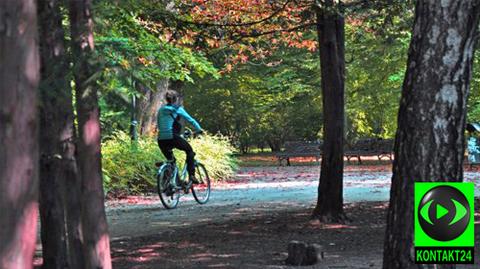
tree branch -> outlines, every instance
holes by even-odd
[[[189,21],[180,19],[175,16],[172,18],[179,23],[191,25],[201,26],[208,27],[239,27],[250,26],[263,23],[273,18],[281,13],[292,0],[287,0],[281,7],[273,12],[273,13],[266,17],[257,21],[248,22],[242,23],[219,23],[205,22],[201,22]],[[161,14],[164,15],[166,14]],[[172,14],[167,14],[170,15]]]
[[[309,23],[308,23],[296,26],[291,28],[285,29],[279,29],[262,32],[257,32],[250,34],[240,34],[238,38],[234,40],[233,44],[245,38],[257,37],[267,35],[278,33],[280,33],[291,32],[310,27],[316,25],[315,23],[311,22]]]

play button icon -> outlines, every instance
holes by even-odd
[[[418,219],[421,227],[424,232],[433,239],[440,241],[449,241],[454,239],[461,235],[464,232],[468,225],[470,217],[470,206],[465,196],[458,189],[445,185],[444,185],[431,188],[423,197],[420,202],[418,213]]]
[[[447,209],[441,205],[439,204],[437,204],[436,211],[436,218],[439,219],[443,217],[448,214],[448,209]]]

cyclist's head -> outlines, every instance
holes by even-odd
[[[176,91],[172,90],[167,90],[165,94],[165,99],[167,103],[173,105],[177,103],[178,99],[178,93]]]

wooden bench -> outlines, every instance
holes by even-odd
[[[322,143],[317,141],[290,141],[285,143],[285,150],[276,154],[278,160],[280,165],[285,161],[287,166],[290,166],[290,158],[297,157],[315,157],[318,162],[321,156],[321,149]]]
[[[348,163],[353,158],[357,158],[358,162],[362,163],[361,156],[377,156],[378,160],[382,160],[382,158],[387,158],[392,161],[394,139],[387,139],[369,138],[367,139],[361,139],[351,144],[347,143],[345,144],[344,155],[347,159]],[[312,141],[291,141],[285,143],[285,150],[276,154],[278,160],[280,165],[285,161],[287,166],[290,166],[290,158],[297,157],[315,157],[317,162],[320,160],[322,153],[322,142]]]
[[[394,141],[393,139],[386,139],[371,138],[367,139],[361,139],[357,141],[352,144],[347,143],[345,149],[344,154],[348,161],[353,158],[357,158],[359,163],[361,163],[361,156],[377,156],[379,160],[383,160],[381,159],[385,157],[390,159],[388,160],[392,160],[392,156]]]

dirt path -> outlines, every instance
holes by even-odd
[[[351,224],[327,226],[310,221],[309,217],[317,197],[318,167],[279,167],[243,168],[233,182],[215,185],[210,202],[202,206],[196,204],[190,196],[183,197],[178,208],[174,210],[164,210],[156,196],[146,197],[131,197],[122,201],[109,202],[107,213],[109,219],[115,268],[286,268],[283,262],[286,257],[286,247],[289,241],[298,240],[321,244],[326,248],[327,258],[319,266],[303,268],[380,268],[382,251],[386,202],[389,196],[389,184],[391,175],[388,169],[346,170],[344,196],[347,203],[346,210],[348,215],[352,220]],[[478,178],[480,173],[467,172],[465,176],[468,182]],[[462,268],[480,268],[477,263],[476,267],[468,266]]]
[[[353,221],[353,225],[334,226],[324,226],[318,223],[309,221],[310,206],[285,204],[271,204],[253,208],[232,208],[219,210],[222,212],[231,212],[203,223],[190,223],[174,227],[164,223],[171,228],[158,229],[158,234],[137,238],[112,241],[114,268],[121,268],[289,268],[283,265],[286,257],[286,245],[292,240],[299,240],[312,243],[319,243],[325,247],[326,259],[320,266],[307,268],[379,268],[381,263],[381,254],[384,225],[384,203],[350,205],[347,211]],[[368,223],[362,222],[363,216],[368,213]],[[366,206],[370,207],[368,212],[363,212]],[[372,225],[372,218],[376,219],[376,224]]]
[[[293,240],[321,244],[325,251],[325,259],[319,265],[300,268],[334,269],[356,269],[381,268],[387,202],[363,202],[346,204],[346,211],[352,223],[344,225],[326,225],[310,220],[311,205],[293,204],[265,204],[261,207],[250,208],[240,207],[216,208],[218,215],[212,218],[208,217],[199,222],[191,222],[179,224],[165,223],[158,227],[157,233],[145,236],[116,240],[112,241],[112,251],[114,268],[184,268],[188,269],[207,268],[247,268],[258,269],[265,268],[276,269],[299,268],[285,265],[284,261],[287,257],[286,248],[289,242]],[[456,267],[461,269],[480,268],[478,247],[476,248],[476,264]],[[476,225],[476,241],[480,243],[479,225]]]
[[[312,208],[317,198],[318,174],[318,167],[264,167],[262,168],[243,168],[233,181],[214,185],[209,203],[201,206],[196,203],[191,195],[182,196],[179,207],[175,210],[165,210],[156,195],[141,197],[131,197],[123,200],[108,202],[107,213],[110,223],[111,234],[114,239],[133,235],[137,236],[153,234],[167,226],[174,227],[191,223],[199,224],[214,219],[230,218],[231,211],[237,209],[250,209],[260,208],[274,204],[282,204],[299,205]],[[390,173],[382,171],[370,172],[345,172],[345,202],[372,201],[386,201],[388,197]],[[142,228],[139,230],[139,222]]]

